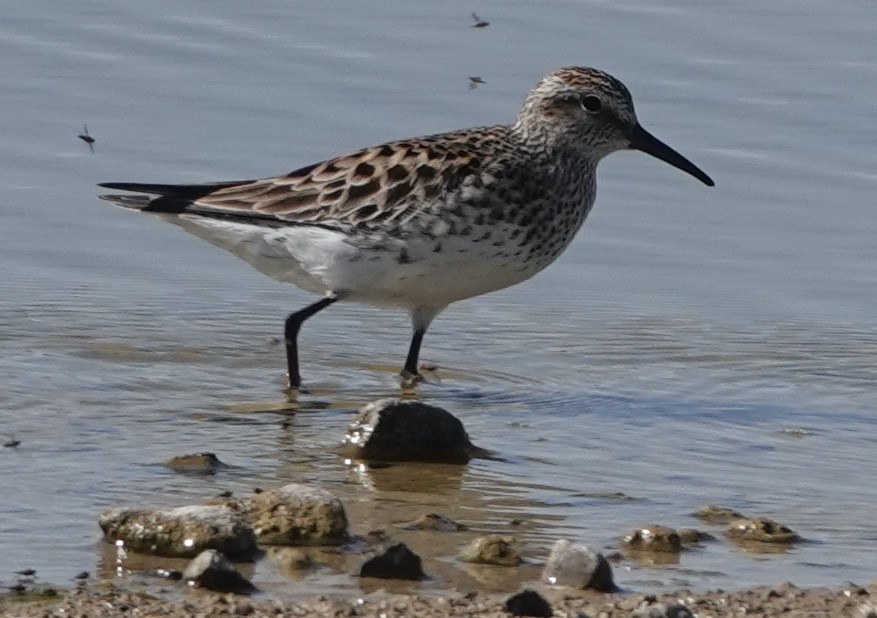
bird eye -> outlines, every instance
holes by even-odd
[[[596,113],[601,111],[602,107],[602,101],[596,96],[592,95],[588,95],[581,98],[581,105],[584,110],[590,113]]]

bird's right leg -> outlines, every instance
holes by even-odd
[[[299,367],[297,339],[300,328],[304,321],[338,300],[336,295],[332,294],[309,305],[303,309],[289,315],[285,323],[285,345],[287,358],[289,389],[298,389],[301,384],[301,379]]]

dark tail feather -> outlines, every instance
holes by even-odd
[[[110,201],[120,206],[146,211],[176,213],[183,212],[194,201],[217,190],[233,186],[249,184],[251,180],[203,184],[192,184],[182,185],[131,183],[102,183],[97,186],[111,189],[143,193],[148,195],[129,196],[125,195],[100,195],[99,198]]]

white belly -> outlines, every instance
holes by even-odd
[[[444,237],[438,252],[435,241],[426,239],[407,240],[385,238],[374,244],[354,240],[346,234],[313,226],[296,226],[272,228],[229,221],[196,217],[164,215],[165,219],[245,260],[259,271],[278,281],[290,283],[317,294],[336,293],[340,298],[381,306],[392,306],[410,309],[426,307],[443,307],[453,302],[511,286],[532,276],[547,264],[529,264],[513,257],[511,248],[493,246],[490,242],[473,243],[468,238]]]

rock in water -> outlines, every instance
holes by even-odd
[[[557,541],[553,547],[543,572],[543,578],[548,584],[580,589],[588,588],[604,592],[611,592],[616,590],[609,563],[602,555],[589,549],[585,544],[562,539]]]
[[[466,526],[447,517],[438,513],[427,513],[412,521],[399,524],[400,527],[410,530],[418,530],[444,532],[456,532],[466,530]]]
[[[259,542],[268,545],[340,545],[348,540],[348,522],[342,502],[330,491],[301,484],[293,483],[276,489],[264,491],[237,503],[244,520],[251,525]]]
[[[403,542],[388,548],[385,552],[366,561],[361,567],[360,576],[385,579],[420,580],[425,577],[422,566],[420,557],[414,554]]]
[[[349,428],[344,440],[345,447],[351,456],[365,460],[467,463],[478,450],[470,441],[461,421],[444,409],[413,401],[401,401],[397,399],[383,399],[363,406]]]
[[[245,557],[256,549],[256,540],[252,528],[245,523],[239,514],[225,506],[209,505],[205,506],[187,506],[170,509],[140,509],[118,508],[107,511],[101,515],[99,523],[107,539],[112,542],[122,540],[126,548],[137,552],[170,557],[193,557],[207,549],[215,549],[234,557]]]
[[[651,525],[637,529],[625,536],[623,540],[628,549],[647,552],[658,552],[677,553],[682,551],[682,544],[680,536],[676,530],[665,526],[655,525]]]
[[[167,467],[178,472],[190,474],[197,474],[210,475],[214,474],[221,469],[228,468],[228,465],[220,461],[216,455],[210,452],[203,452],[203,453],[175,456],[166,463]]]
[[[512,545],[513,538],[496,535],[489,535],[489,536],[477,538],[468,545],[458,554],[458,558],[465,562],[501,566],[518,566],[523,561]]]
[[[787,527],[769,518],[756,518],[752,519],[743,518],[733,520],[728,526],[726,534],[735,540],[777,544],[790,544],[802,540],[799,535]]]
[[[239,594],[248,594],[255,591],[256,587],[239,573],[234,566],[222,553],[215,550],[206,550],[194,558],[187,566],[183,574],[185,580],[199,587],[219,592],[231,592]]]

